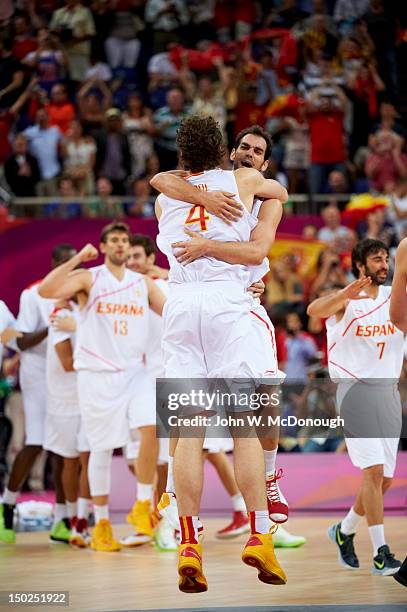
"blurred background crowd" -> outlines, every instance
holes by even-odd
[[[274,141],[268,174],[287,186],[291,199],[285,206],[284,223],[294,218],[287,235],[279,233],[271,255],[271,272],[267,278],[264,302],[275,324],[280,368],[301,384],[287,394],[287,413],[316,414],[332,394],[326,379],[327,352],[324,321],[305,317],[309,301],[351,281],[350,253],[358,239],[368,237],[384,240],[392,255],[400,239],[407,234],[407,164],[405,119],[407,114],[407,3],[394,0],[4,0],[0,4],[0,201],[0,216],[42,219],[109,218],[152,218],[156,196],[148,182],[157,171],[177,168],[176,131],[183,117],[196,111],[214,116],[222,127],[228,151],[232,150],[236,133],[253,123],[268,129]],[[334,450],[342,444],[340,436],[328,440],[308,433],[300,444],[301,432],[287,432],[287,450]],[[223,167],[231,167],[226,153]],[[37,202],[22,199],[40,197]]]

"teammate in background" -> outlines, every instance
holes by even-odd
[[[397,387],[402,367],[404,336],[390,321],[390,302],[392,288],[384,285],[387,279],[389,270],[387,246],[379,240],[365,239],[357,244],[352,252],[352,271],[356,279],[345,288],[315,300],[308,306],[307,315],[326,318],[329,371],[332,379],[339,382],[337,392],[338,409],[345,420],[345,439],[349,456],[354,466],[362,470],[363,480],[354,504],[342,521],[329,527],[328,535],[338,548],[340,563],[349,569],[357,569],[359,565],[353,542],[361,518],[366,517],[373,549],[373,573],[385,576],[395,574],[401,565],[391,552],[385,540],[383,499],[384,493],[390,488],[396,464],[399,437],[395,437],[395,431],[401,432],[401,403]],[[382,431],[384,437],[378,437]]]
[[[151,279],[126,269],[129,247],[130,230],[125,223],[113,222],[101,230],[100,249],[104,256],[104,264],[90,269],[75,270],[79,265],[96,259],[100,253],[90,243],[67,262],[54,270],[42,281],[39,290],[41,296],[56,299],[68,299],[76,295],[80,310],[74,361],[74,367],[78,374],[78,390],[81,413],[90,449],[88,476],[94,507],[96,526],[92,533],[91,546],[94,550],[110,552],[120,550],[121,546],[114,538],[109,518],[108,500],[113,449],[124,446],[129,440],[129,431],[139,428],[149,437],[149,444],[143,447],[147,455],[140,461],[147,473],[139,475],[141,481],[149,484],[138,484],[138,499],[143,502],[138,519],[141,526],[149,527],[154,474],[157,460],[158,446],[155,435],[155,402],[154,389],[143,362],[143,356],[147,349],[150,307],[159,315],[162,311],[165,297]]]
[[[12,435],[13,428],[10,419],[6,416],[5,409],[7,398],[12,389],[7,380],[7,375],[3,368],[3,349],[8,340],[7,330],[14,327],[16,321],[14,316],[8,308],[4,301],[0,300],[0,386],[1,384],[0,393],[0,492],[3,492],[4,479],[7,473],[7,463],[6,459],[7,451]],[[17,367],[19,356],[16,352],[16,358],[12,358],[13,361],[17,361],[16,365]],[[11,364],[9,358],[6,363]],[[3,520],[0,516],[0,522]],[[7,333],[3,334],[4,330]]]
[[[407,246],[407,240],[405,237],[400,243],[397,249],[395,260],[395,268],[392,287],[392,291],[390,303],[390,317],[392,322],[405,334],[407,333]],[[406,557],[399,570],[394,576],[397,581],[407,588],[407,557]]]
[[[44,437],[46,406],[46,354],[49,317],[53,309],[53,301],[44,299],[38,294],[40,280],[23,291],[20,298],[20,306],[15,335],[17,347],[21,354],[20,379],[25,419],[25,445],[16,457],[12,467],[8,483],[3,496],[3,502],[0,506],[0,530],[0,542],[14,543],[16,538],[13,526],[14,511],[18,494],[42,448]],[[54,524],[50,534],[50,540],[68,542],[70,532],[67,526],[67,514],[63,489],[61,480],[62,458],[53,455],[54,481],[56,492],[56,500]],[[71,245],[61,244],[54,248],[52,254],[52,269],[71,258],[76,251]]]
[[[165,310],[163,342],[166,377],[182,379],[187,371],[190,378],[239,378],[252,379],[262,378],[275,358],[269,342],[267,353],[259,355],[252,343],[253,327],[250,311],[251,301],[247,293],[249,274],[245,266],[224,264],[210,257],[183,267],[174,256],[173,244],[183,239],[185,224],[206,231],[210,239],[243,242],[249,240],[251,231],[257,222],[251,214],[254,195],[286,201],[288,193],[275,181],[267,181],[254,169],[244,168],[231,172],[220,170],[218,166],[223,155],[222,134],[212,117],[192,116],[182,121],[177,137],[181,163],[192,173],[188,180],[206,192],[221,188],[239,196],[242,218],[229,226],[216,216],[210,217],[200,203],[192,206],[187,202],[160,195],[156,203],[156,211],[159,222],[158,245],[170,262],[170,291]],[[207,590],[207,582],[202,570],[202,549],[198,541],[199,521],[198,517],[203,478],[202,449],[205,429],[195,438],[179,437],[174,458],[174,474],[181,531],[178,569],[180,590],[187,592],[201,592]],[[260,443],[257,438],[235,438],[234,463],[237,483],[243,495],[250,518],[252,535],[242,553],[242,560],[247,564],[257,568],[259,580],[267,583],[285,584],[286,577],[275,556],[271,536],[264,475],[264,462]]]
[[[48,333],[47,360],[47,408],[45,428],[44,448],[63,457],[62,483],[64,490],[70,533],[69,543],[85,548],[90,542],[88,531],[88,521],[90,494],[87,476],[89,453],[89,447],[81,423],[77,385],[77,377],[73,365],[76,326],[70,331],[61,331],[58,327],[58,319],[69,316],[76,320],[78,313],[78,306],[74,301],[56,306],[52,314]]]
[[[269,270],[267,255],[274,240],[282,212],[282,207],[275,201],[265,201],[256,199],[251,213],[260,220],[251,236],[250,243],[213,241],[206,238],[201,234],[185,229],[190,240],[176,244],[178,261],[185,265],[199,258],[209,256],[230,263],[251,265],[250,283],[254,283],[263,277]],[[271,153],[271,137],[261,126],[253,125],[239,133],[230,157],[233,162],[234,169],[253,168],[264,174],[267,170]],[[270,517],[274,522],[283,523],[288,519],[288,505],[278,485],[278,480],[282,474],[282,470],[275,471],[279,432],[275,426],[270,433],[269,437],[261,436],[260,440],[262,444],[265,464],[268,505]],[[208,208],[209,202],[207,192],[197,190],[186,181],[180,180],[178,172],[157,174],[152,181],[153,186],[167,196],[189,202],[193,204],[197,202],[197,191],[200,198],[201,206]],[[275,344],[274,327],[266,311],[260,303],[259,299],[254,297],[251,312],[255,320],[259,343]],[[297,547],[305,543],[305,538],[301,536],[294,536],[281,527],[273,536],[273,542],[276,547]],[[224,219],[230,222],[236,220],[235,209],[229,204],[224,210]],[[277,366],[274,376],[279,379],[281,375]],[[237,528],[241,526],[241,520],[237,517]],[[262,388],[261,392],[266,392],[267,388]],[[223,195],[232,196],[231,192]]]
[[[159,267],[155,264],[157,249],[154,241],[148,235],[135,234],[130,237],[130,247],[126,266],[134,272],[145,275],[152,279],[166,297],[168,293],[168,284],[166,280],[169,271]],[[150,322],[148,342],[148,348],[146,352],[146,366],[149,374],[155,383],[155,379],[163,377],[164,373],[164,368],[161,344],[162,334],[162,324],[161,317],[150,311]],[[177,543],[174,530],[166,518],[159,520],[160,516],[155,511],[152,516],[152,530],[155,522],[159,521],[154,530],[155,547],[159,550],[166,551],[177,550]],[[159,451],[157,467],[157,481],[155,493],[158,500],[164,492],[167,478],[168,452],[168,439],[158,439]],[[126,448],[126,458],[134,460],[134,472],[137,478],[140,471],[139,466],[142,439],[128,444]],[[140,534],[136,533],[122,539],[121,543],[126,546],[134,546],[147,541],[145,534]],[[127,518],[128,522],[134,525],[137,531],[137,500]],[[153,534],[151,529],[150,541]]]

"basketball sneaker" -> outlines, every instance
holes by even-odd
[[[346,535],[341,532],[341,523],[339,523],[331,526],[328,530],[328,537],[338,546],[338,555],[339,563],[348,569],[355,569],[359,568],[359,561],[356,555],[353,542],[355,534]]]
[[[216,532],[215,536],[219,539],[227,539],[236,537],[242,534],[250,532],[250,525],[249,520],[247,516],[244,512],[240,511],[234,511],[232,522],[222,529]]]
[[[169,523],[166,518],[162,518],[158,524],[156,528],[154,537],[155,541],[155,548],[160,551],[165,552],[178,551],[178,543],[176,537],[176,532]]]
[[[70,522],[68,518],[64,518],[53,525],[52,529],[49,536],[50,540],[57,542],[68,543],[70,538],[71,531],[70,526]]]
[[[377,554],[373,560],[373,569],[372,574],[377,574],[385,576],[393,575],[397,573],[401,566],[401,562],[395,558],[393,552],[392,554],[388,546],[389,545],[382,545],[378,550]]]
[[[79,518],[75,517],[71,521],[71,532],[69,542],[72,546],[76,546],[80,548],[85,548],[89,546],[91,539],[91,537],[88,531],[88,524],[85,518],[77,519]]]
[[[121,550],[121,546],[119,542],[114,539],[111,523],[108,519],[100,519],[92,531],[90,546],[93,550],[104,552],[113,552]]]
[[[202,562],[202,548],[201,544],[193,544],[188,543],[179,545],[178,554],[179,589],[185,593],[198,593],[207,591],[208,587],[207,581],[203,573]]]
[[[280,468],[279,470],[273,473],[268,473],[266,476],[266,487],[269,516],[274,523],[285,523],[288,519],[288,505],[286,500],[280,489],[277,481],[283,476],[283,470]]]
[[[407,557],[406,557],[399,570],[396,574],[393,575],[394,579],[404,586],[407,587]]]
[[[15,544],[16,540],[16,533],[14,529],[6,527],[6,523],[12,525],[13,523],[14,506],[0,504],[0,543],[9,544]]]
[[[160,501],[158,503],[157,508],[161,516],[167,519],[171,526],[175,529],[179,529],[179,521],[177,504],[176,497],[175,493],[171,492],[164,492],[161,497]]]
[[[137,500],[134,504],[130,512],[127,517],[127,522],[133,525],[135,529],[134,533],[120,539],[120,543],[124,546],[129,547],[137,546],[148,543],[152,541],[154,533],[151,520],[151,504],[149,500],[145,500],[143,501]]]
[[[306,542],[306,538],[302,536],[296,536],[291,534],[286,530],[283,527],[279,526],[277,531],[273,535],[273,542],[274,548],[294,548],[302,546]]]
[[[242,553],[242,559],[245,564],[255,567],[258,571],[258,579],[263,582],[268,584],[279,585],[287,583],[287,578],[284,571],[279,564],[275,555],[272,536],[269,532],[268,534],[252,534],[249,539]]]

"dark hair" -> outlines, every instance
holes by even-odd
[[[152,254],[157,255],[157,249],[156,245],[154,241],[150,236],[142,234],[133,234],[130,238],[130,244],[132,247],[137,246],[142,246],[147,256]]]
[[[109,234],[115,232],[122,233],[126,233],[130,241],[131,234],[129,226],[125,223],[119,221],[115,221],[103,227],[100,237],[100,242],[106,243]]]
[[[253,135],[258,136],[264,139],[266,143],[265,158],[265,162],[269,159],[271,155],[272,143],[272,139],[269,133],[259,125],[255,124],[250,126],[239,132],[236,138],[234,148],[236,149],[239,147],[242,140],[245,136],[249,134]]]
[[[58,264],[62,263],[67,260],[66,256],[69,252],[73,251],[77,252],[74,246],[68,243],[62,243],[57,245],[53,248],[51,256],[54,263],[58,265]]]
[[[380,240],[370,239],[365,239],[356,244],[352,251],[352,272],[356,279],[359,277],[359,271],[356,263],[361,263],[362,265],[366,265],[367,257],[370,255],[375,254],[382,250],[389,254],[389,250],[386,244]]]
[[[199,172],[215,168],[221,164],[225,149],[222,132],[218,124],[212,116],[205,117],[195,114],[183,119],[177,132],[176,142],[182,156],[182,160],[184,167],[192,172]]]

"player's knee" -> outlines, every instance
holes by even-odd
[[[390,487],[391,487],[393,479],[392,477],[384,477],[383,479],[382,486],[382,490],[384,494]]]
[[[365,483],[366,481],[372,486],[377,488],[381,488],[383,484],[383,477],[384,479],[383,470],[383,465],[374,465],[363,470]]]

